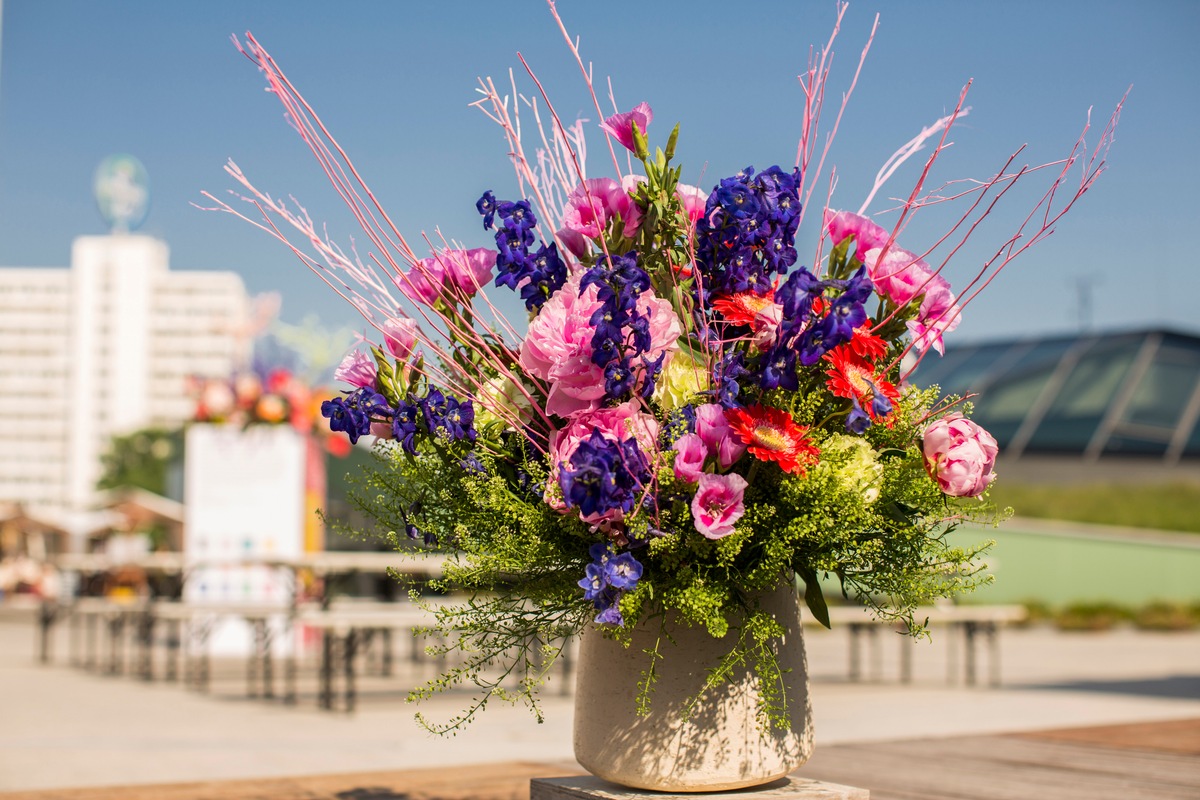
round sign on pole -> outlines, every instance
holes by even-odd
[[[146,169],[138,159],[130,155],[119,154],[106,157],[97,168],[94,180],[94,192],[98,208],[103,218],[114,232],[128,232],[138,227],[146,218],[149,202],[149,183]]]

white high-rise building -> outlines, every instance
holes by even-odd
[[[117,233],[75,239],[70,268],[0,268],[0,502],[21,502],[33,511],[73,515],[94,506],[102,456],[112,436],[152,425],[174,425],[189,418],[195,406],[186,389],[188,376],[228,376],[246,357],[247,294],[240,276],[233,272],[169,271],[167,244],[150,236]]]

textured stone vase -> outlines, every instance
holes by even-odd
[[[636,707],[637,685],[650,660],[642,651],[652,648],[661,628],[658,619],[634,629],[632,644],[627,649],[590,626],[581,639],[575,699],[574,744],[576,758],[584,768],[599,778],[632,788],[676,792],[718,791],[761,785],[783,777],[807,761],[813,748],[812,716],[798,598],[789,584],[761,597],[762,604],[786,629],[777,654],[783,674],[791,729],[760,731],[756,721],[758,682],[749,668],[739,668],[726,686],[708,692],[687,721],[682,720],[683,709],[698,695],[708,672],[727,653],[732,642],[713,639],[703,628],[672,624],[669,629],[676,644],[664,641],[649,715],[639,718]]]

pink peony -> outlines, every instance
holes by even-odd
[[[869,250],[884,247],[890,238],[889,232],[866,217],[846,211],[833,212],[827,209],[824,216],[824,223],[835,245],[839,244],[852,235],[855,239],[855,251],[859,256],[859,260],[863,261],[862,254]]]
[[[711,539],[720,539],[733,532],[735,523],[744,515],[745,509],[743,501],[744,491],[748,484],[744,478],[734,473],[719,475],[704,473],[699,479],[699,485],[691,504],[695,528],[705,537]]]
[[[593,352],[591,342],[595,329],[590,317],[604,305],[597,299],[597,286],[589,286],[580,294],[581,273],[577,273],[545,303],[541,311],[531,323],[520,350],[519,362],[528,373],[551,384],[545,410],[549,413],[567,417],[597,408],[605,393],[603,369],[591,362]],[[651,346],[644,356],[653,360],[676,349],[682,327],[669,302],[656,297],[652,291],[646,291],[638,299],[638,312],[648,317]]]
[[[632,126],[635,122],[639,130],[645,135],[649,124],[652,122],[653,115],[651,107],[645,102],[641,102],[630,111],[616,114],[604,120],[600,125],[603,130],[615,138],[630,151],[635,151]]]
[[[400,361],[405,361],[412,352],[416,342],[417,334],[417,325],[415,321],[406,317],[390,317],[382,327],[386,347],[393,357]]]
[[[688,219],[694,224],[704,217],[707,198],[707,194],[699,188],[679,183],[676,188],[676,194]]]
[[[579,288],[582,273],[577,273],[549,298],[538,315],[531,321],[528,332],[520,347],[519,362],[529,374],[552,384],[545,411],[565,417],[596,408],[604,392],[604,378],[602,370],[590,361],[592,353],[591,340],[595,328],[590,321],[592,314],[603,305],[597,298],[597,288],[589,285],[580,297]]]
[[[376,379],[377,367],[372,357],[360,351],[356,350],[346,355],[335,371],[334,376],[335,380],[342,381],[359,388],[373,387]]]
[[[696,408],[696,432],[711,452],[716,454],[720,468],[726,469],[739,459],[746,449],[746,445],[737,435],[732,432],[722,407],[716,404],[705,404]]]
[[[973,497],[982,494],[994,477],[993,467],[998,451],[997,441],[985,430],[956,412],[930,424],[924,429],[922,445],[927,471],[945,494],[958,497],[965,496]]]
[[[677,478],[690,483],[698,481],[704,472],[704,463],[709,454],[708,448],[699,436],[690,433],[682,436],[675,442],[672,449],[676,451],[674,463],[674,471]]]
[[[639,228],[642,216],[641,211],[620,183],[610,178],[587,179],[575,188],[567,198],[562,221],[564,229],[572,231],[590,239],[598,239],[613,218],[620,216],[624,223],[623,236],[633,237]]]

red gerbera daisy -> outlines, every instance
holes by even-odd
[[[806,438],[808,427],[797,425],[790,414],[780,409],[755,405],[744,408],[727,410],[725,415],[732,431],[746,444],[750,453],[761,460],[777,462],[783,471],[804,476],[808,466],[816,463],[820,451]]]
[[[847,344],[836,348],[823,358],[833,366],[825,372],[828,377],[826,385],[830,392],[836,396],[856,400],[859,404],[874,421],[878,422],[880,418],[873,406],[873,401],[876,396],[886,397],[894,407],[899,399],[899,392],[895,386],[875,373],[874,366],[862,359]],[[886,417],[890,423],[891,414]]]
[[[887,343],[881,338],[869,333],[873,323],[869,320],[854,331],[853,336],[849,344],[855,354],[868,361],[874,362],[886,355],[888,348]]]
[[[719,312],[731,323],[744,325],[753,325],[758,315],[773,304],[773,293],[759,295],[751,292],[743,292],[715,299],[712,303],[713,308]]]

